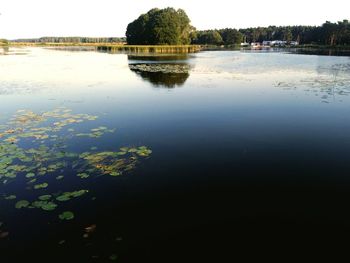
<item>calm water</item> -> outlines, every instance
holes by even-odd
[[[18,172],[16,178],[6,178],[2,175],[0,189],[0,234],[7,232],[0,240],[1,253],[7,262],[19,262],[19,257],[52,262],[59,259],[80,262],[147,262],[158,260],[166,262],[191,258],[195,259],[221,255],[231,256],[238,248],[265,243],[267,236],[276,241],[299,237],[299,242],[307,242],[309,236],[316,237],[331,229],[349,230],[350,220],[350,57],[287,54],[279,52],[208,51],[181,57],[171,56],[154,57],[31,48],[0,56],[0,125],[5,124],[19,110],[30,110],[39,115],[56,109],[71,110],[71,114],[86,114],[99,118],[66,126],[47,142],[24,138],[14,143],[27,150],[40,144],[49,145],[64,137],[66,128],[83,134],[101,126],[116,131],[106,132],[96,138],[71,135],[64,139],[65,150],[80,154],[87,151],[117,151],[121,147],[147,146],[153,152],[147,157],[138,159],[136,166],[119,176],[90,174],[88,179],[77,178],[72,159],[64,158],[65,166],[38,177],[37,183],[49,183],[47,188],[34,189],[23,173]],[[56,198],[63,192],[82,189],[90,190],[85,195],[66,202],[53,201],[60,206],[51,211],[35,208],[15,208],[16,202],[23,200],[34,201],[38,196],[49,194]],[[59,215],[65,211],[73,211],[73,220],[60,220]],[[16,195],[16,199],[6,200],[10,195]],[[64,179],[56,180],[57,175],[64,175]]]

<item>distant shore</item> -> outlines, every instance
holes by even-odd
[[[245,47],[243,48],[239,45],[223,45],[219,46],[215,45],[129,45],[121,43],[112,44],[110,43],[73,43],[75,42],[67,43],[48,43],[42,42],[38,43],[28,42],[10,42],[6,43],[0,43],[0,47],[53,47],[61,48],[59,47],[92,48],[90,49],[104,52],[117,53],[121,52],[140,53],[192,53],[200,51],[205,51],[214,50],[218,51],[223,50],[256,50],[255,48]],[[262,46],[256,49],[262,50],[275,49],[293,49],[303,51],[319,51],[326,54],[334,52],[344,52],[349,55],[350,51],[350,45],[333,45],[303,44],[305,45],[276,47]]]
[[[16,47],[92,47],[99,51],[112,52],[124,52],[147,53],[191,53],[200,51],[203,48],[199,45],[132,45],[122,44],[100,43],[43,43],[21,42],[10,42],[6,45]]]

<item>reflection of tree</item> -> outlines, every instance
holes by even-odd
[[[1,47],[1,48],[0,52],[1,50],[0,54],[7,54],[9,51],[9,47],[8,46],[5,46]]]
[[[160,64],[129,64],[130,70],[134,72],[145,80],[153,84],[154,86],[161,87],[173,88],[177,86],[182,86],[185,82],[189,76],[189,66],[186,64]]]

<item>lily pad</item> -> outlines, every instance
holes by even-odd
[[[35,174],[33,173],[27,173],[26,175],[26,179],[27,178],[35,177]]]
[[[10,196],[6,196],[5,199],[7,200],[11,200],[16,199],[16,195],[8,195]]]
[[[26,200],[22,200],[18,201],[15,205],[15,208],[19,209],[28,207],[30,203]]]
[[[58,205],[52,202],[44,201],[34,201],[32,204],[33,207],[40,208],[46,211],[50,211],[54,210],[57,206]]]
[[[83,179],[85,179],[89,177],[90,175],[86,173],[81,173],[77,174],[77,176]]]
[[[44,183],[40,184],[34,185],[34,189],[39,189],[46,188],[48,185],[48,183]]]
[[[70,211],[66,211],[62,213],[59,215],[59,218],[62,220],[70,220],[74,218],[74,213]]]
[[[50,195],[41,195],[43,196],[39,196],[38,199],[43,201],[47,201],[47,200],[51,199],[52,196]]]

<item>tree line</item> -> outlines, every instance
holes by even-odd
[[[239,44],[242,42],[259,42],[277,40],[281,40],[289,42],[292,41],[296,41],[302,44],[335,45],[350,45],[350,24],[348,20],[345,20],[334,23],[327,21],[320,26],[280,26],[258,27],[242,29],[237,30],[230,28],[215,30],[196,31],[192,40],[193,44],[224,45],[230,45]]]
[[[113,37],[95,37],[97,38],[91,37],[43,37],[39,38],[21,39],[14,40],[13,42],[18,42],[39,43],[119,43],[124,42],[127,40],[125,38]]]

